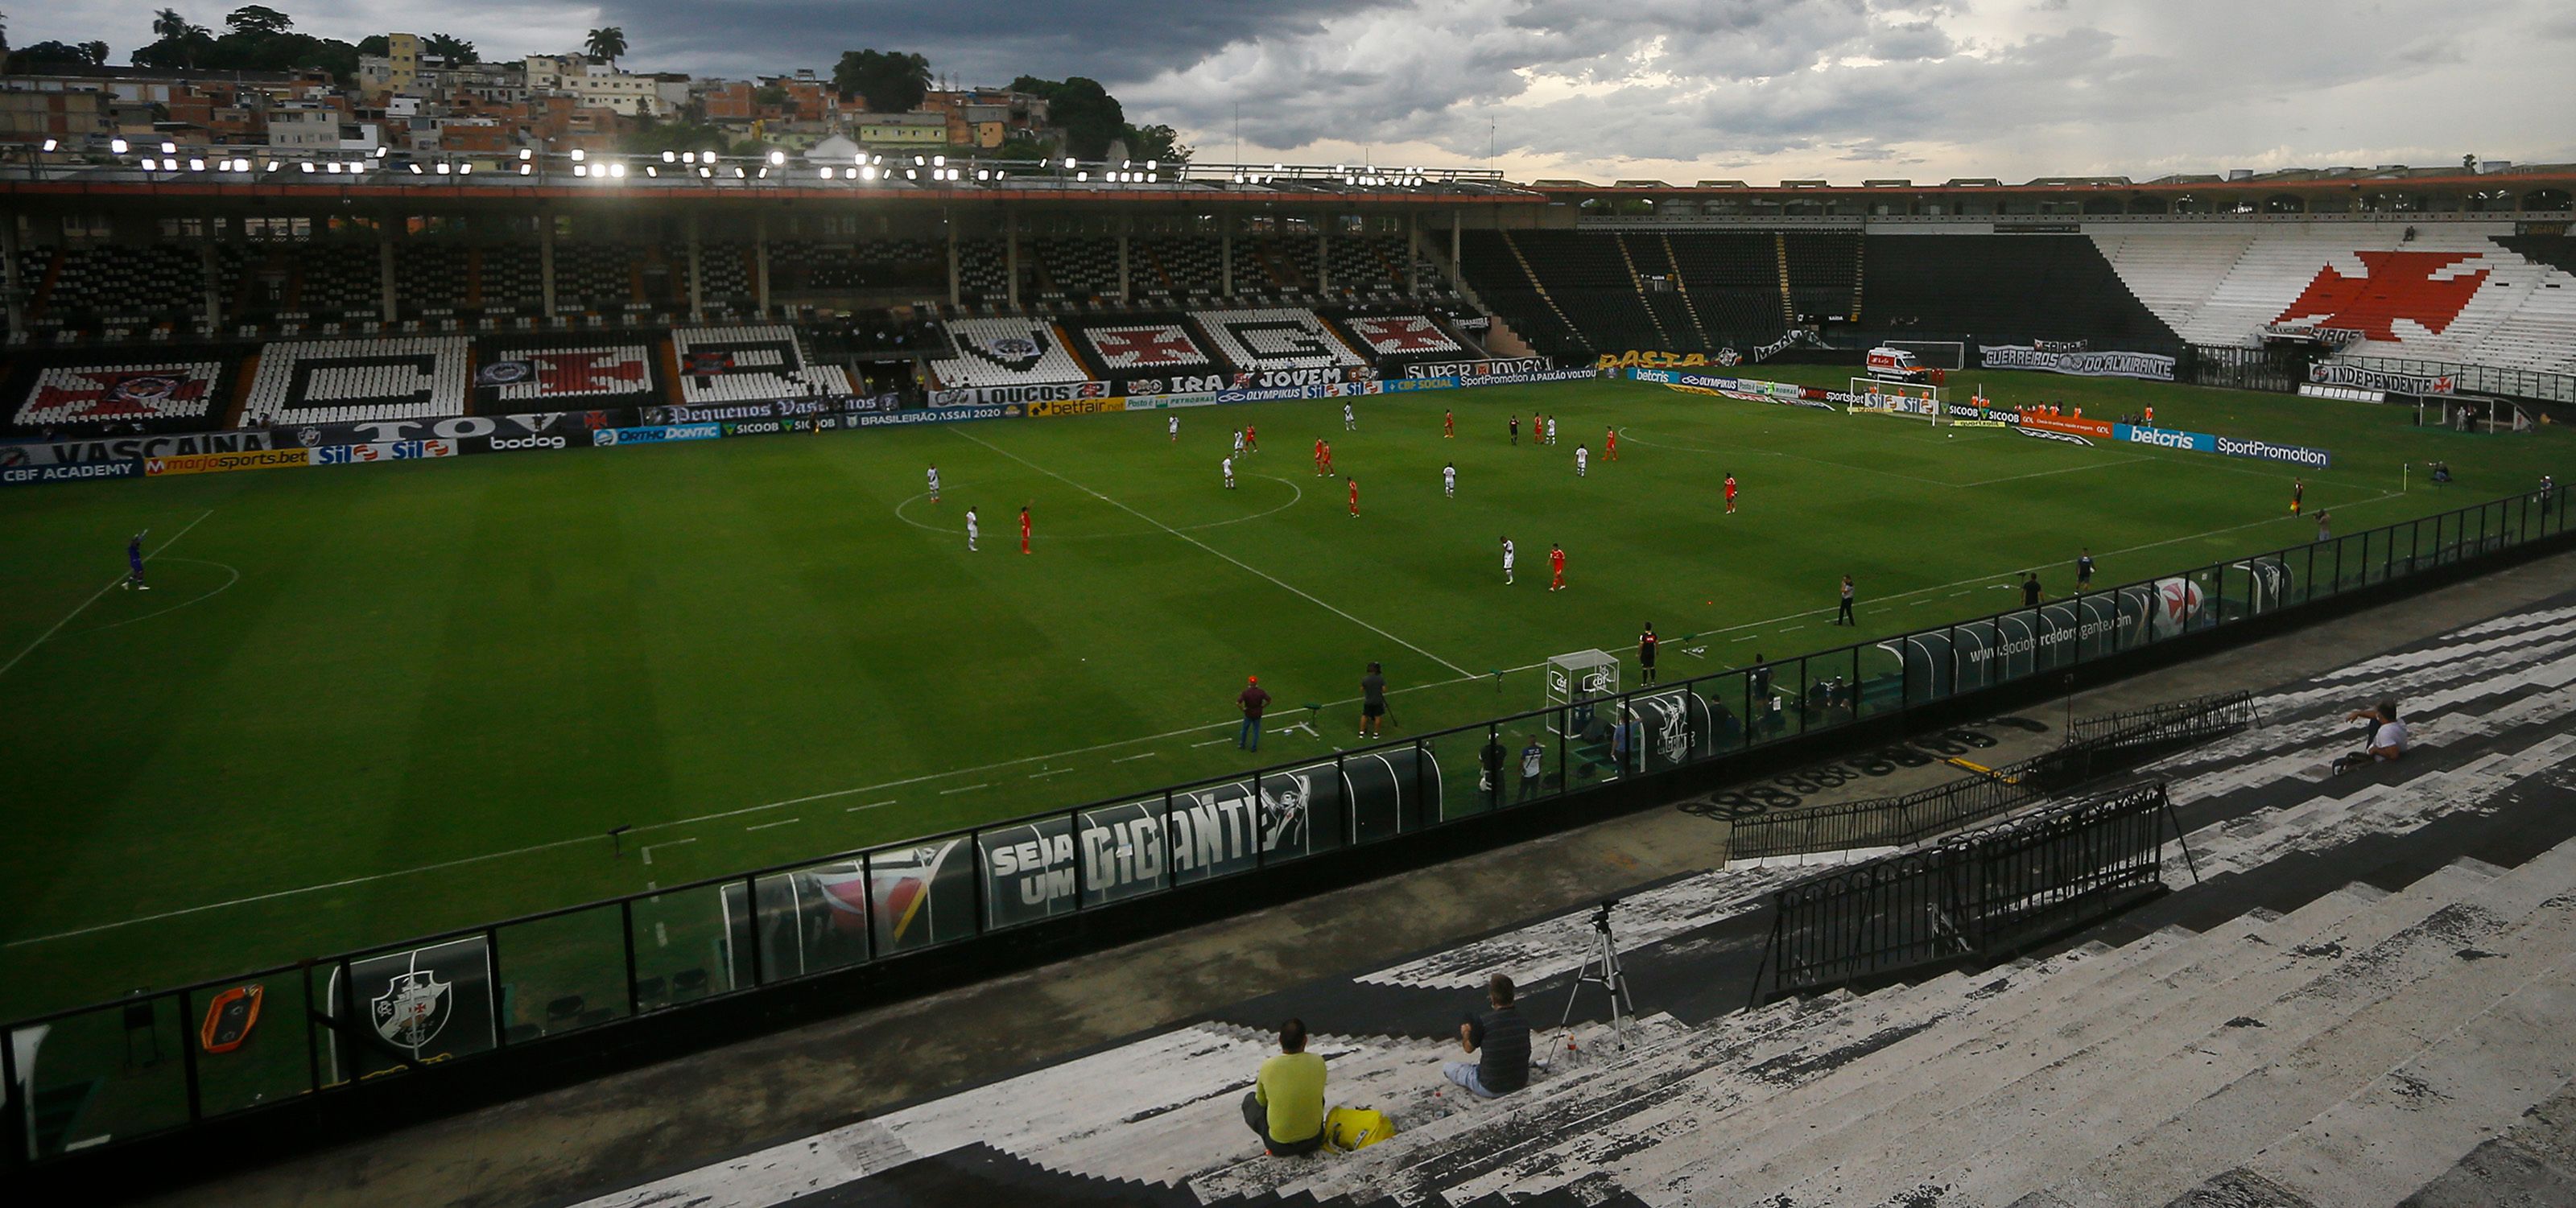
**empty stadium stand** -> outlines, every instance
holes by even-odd
[[[1663,237],[1683,285],[1712,345],[1761,344],[1778,335],[1785,327],[1780,301],[1782,286],[1773,238],[1764,232],[1676,232]]]
[[[1183,313],[1123,315],[1113,319],[1096,318],[1064,321],[1057,326],[1076,338],[1085,361],[1107,380],[1132,380],[1139,377],[1164,378],[1170,375],[1210,376],[1225,372],[1226,367],[1215,360],[1195,337]]]
[[[244,426],[444,417],[464,414],[468,387],[468,341],[462,337],[404,337],[387,339],[272,342],[263,348],[243,414]]]
[[[189,322],[191,310],[201,315],[205,293],[203,269],[196,249],[191,245],[74,247],[55,254],[58,264],[46,265],[40,255],[36,280],[50,274],[50,285],[39,292],[38,306],[49,316],[83,327],[135,326]]]
[[[1195,312],[1190,316],[1218,354],[1239,368],[1250,370],[1273,370],[1359,367],[1366,362],[1311,310],[1302,308],[1257,308]]]
[[[757,303],[753,282],[753,248],[749,243],[736,241],[707,241],[699,249],[700,293],[702,302],[707,309],[728,312],[749,312]]]
[[[1223,293],[1224,255],[1221,239],[1208,236],[1182,236],[1135,242],[1131,251],[1131,271],[1137,296],[1161,302],[1202,303]]]
[[[590,344],[555,342],[528,344],[503,341],[481,343],[477,350],[476,392],[477,410],[507,412],[528,410],[527,404],[563,401],[584,405],[654,403],[662,397],[654,342],[638,341]]]
[[[1119,289],[1118,247],[1115,238],[1049,238],[1035,240],[1021,249],[1025,264],[1033,253],[1039,277],[1036,301],[1042,307],[1055,308],[1117,297]]]
[[[223,357],[208,355],[172,358],[59,361],[27,370],[5,433],[19,437],[75,437],[127,432],[201,431],[222,425],[229,365]]]
[[[1008,304],[1010,276],[1007,247],[1001,239],[964,239],[957,243],[957,293],[961,302],[972,305],[1002,306]]]
[[[1866,268],[1860,324],[1865,331],[1920,332],[1920,338],[1973,337],[1991,343],[2088,340],[2097,348],[2156,351],[2172,348],[2176,334],[2125,289],[2093,241],[2078,235],[1869,235],[1862,250]]]
[[[1861,281],[1862,237],[1855,231],[1789,231],[1780,235],[1786,265],[1791,305],[1796,315],[1811,317],[1851,317]]]
[[[944,295],[946,287],[945,247],[921,239],[883,239],[844,244],[801,242],[772,242],[769,247],[773,295],[843,295],[855,293],[904,292],[919,296]]]
[[[945,326],[958,356],[932,363],[939,384],[950,389],[1088,381],[1089,375],[1073,351],[1066,347],[1061,329],[1048,319],[975,318],[950,320]]]
[[[1329,292],[1339,296],[1380,297],[1403,294],[1418,274],[1409,263],[1405,240],[1396,236],[1338,237],[1328,243]]]
[[[745,402],[817,395],[847,395],[852,389],[847,373],[839,366],[811,364],[794,328],[782,325],[680,327],[671,333],[685,403]]]
[[[1438,356],[1458,356],[1465,351],[1434,317],[1421,313],[1372,313],[1363,315],[1344,315],[1337,318],[1337,324],[1376,359],[1421,359]]]
[[[1540,289],[1536,279],[1513,243],[1510,232],[1471,229],[1461,234],[1459,271],[1486,305],[1505,316],[1520,335],[1538,352],[1569,360],[1587,359],[1597,348]]]

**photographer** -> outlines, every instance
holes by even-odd
[[[2346,755],[2336,761],[2333,770],[2337,773],[2381,762],[2393,762],[2401,758],[2409,741],[2408,731],[2400,719],[2397,707],[2393,701],[2384,701],[2373,707],[2354,710],[2346,715],[2345,721],[2362,723],[2366,732],[2363,750]]]
[[[1489,980],[1490,1011],[1470,1014],[1459,1028],[1463,1051],[1477,1056],[1477,1060],[1444,1063],[1443,1076],[1481,1099],[1491,1099],[1527,1085],[1531,1046],[1529,1025],[1516,1010],[1514,981],[1505,974],[1496,973]]]

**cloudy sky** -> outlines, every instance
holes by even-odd
[[[2576,5],[2564,0],[1710,0],[943,0],[628,0],[595,5],[544,0],[451,0],[428,27],[409,0],[273,0],[308,32],[351,39],[395,28],[471,38],[488,58],[575,48],[591,26],[622,25],[632,46],[628,66],[740,77],[810,67],[826,72],[841,48],[914,49],[960,83],[998,83],[1020,73],[1098,77],[1126,102],[1131,121],[1173,124],[1206,160],[1245,159],[1499,167],[1517,178],[1834,179],[2127,174],[2311,165],[2456,162],[2463,153],[2522,162],[2576,161],[2569,64],[2576,61]],[[147,40],[152,5],[132,0],[20,0],[8,29],[11,42],[108,40],[116,63]],[[179,3],[190,19],[217,26],[225,9]]]

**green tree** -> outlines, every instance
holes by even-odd
[[[379,34],[360,39],[356,46],[357,52],[363,56],[376,56],[380,57],[390,55],[389,37]]]
[[[867,49],[843,53],[833,72],[833,83],[841,99],[862,98],[870,111],[885,113],[910,111],[920,105],[932,82],[927,58],[919,53]]]
[[[196,28],[182,14],[171,8],[164,8],[157,11],[150,27],[156,38],[165,39],[183,37]]]
[[[1071,77],[1057,82],[1023,75],[1012,82],[1011,90],[1041,96],[1048,101],[1048,124],[1064,133],[1066,154],[1091,161],[1104,157],[1111,142],[1125,137],[1130,129],[1124,118],[1123,107],[1098,81],[1085,77]]]
[[[627,39],[620,26],[610,26],[589,30],[585,45],[586,52],[591,58],[608,61],[612,66],[628,49]]]
[[[79,48],[87,61],[93,65],[104,65],[111,50],[109,44],[104,41],[93,40],[79,44]]]
[[[1139,161],[1157,161],[1164,164],[1185,164],[1193,157],[1192,149],[1179,142],[1176,131],[1168,125],[1158,124],[1144,127],[1128,127],[1124,136],[1131,157]]]
[[[754,90],[753,99],[756,105],[762,106],[783,107],[787,105],[789,98],[785,88],[775,85],[768,85]]]
[[[430,35],[425,41],[424,48],[428,54],[442,57],[451,65],[480,63],[480,58],[475,43],[449,34],[440,33]]]
[[[48,39],[10,54],[9,69],[15,71],[36,64],[49,64],[61,66],[77,66],[91,63],[87,51],[84,47]]]
[[[284,34],[293,27],[293,19],[282,12],[266,6],[253,4],[233,10],[225,17],[227,29],[234,33],[249,33],[274,36]]]

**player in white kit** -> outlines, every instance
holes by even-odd
[[[1179,420],[1177,413],[1167,416],[1167,428],[1170,440],[1177,443]]]
[[[1579,478],[1587,476],[1588,468],[1588,446],[1579,445],[1575,460],[1575,467]]]
[[[934,463],[928,468],[927,475],[928,494],[934,504],[940,502],[940,475]]]
[[[965,514],[966,533],[970,552],[975,552],[977,548],[977,543],[980,533],[977,513],[970,505]]]
[[[1222,470],[1224,486],[1228,490],[1237,489],[1233,470],[1233,456],[1227,456],[1222,463]]]
[[[1510,538],[1506,537],[1501,539],[1503,565],[1507,585],[1511,585],[1514,581],[1513,575],[1515,564],[1515,547]]]
[[[1344,408],[1345,431],[1356,431],[1356,424],[1355,408],[1353,404],[1346,402]]]
[[[1444,467],[1443,475],[1445,496],[1454,498],[1457,478],[1457,472],[1453,462]]]

